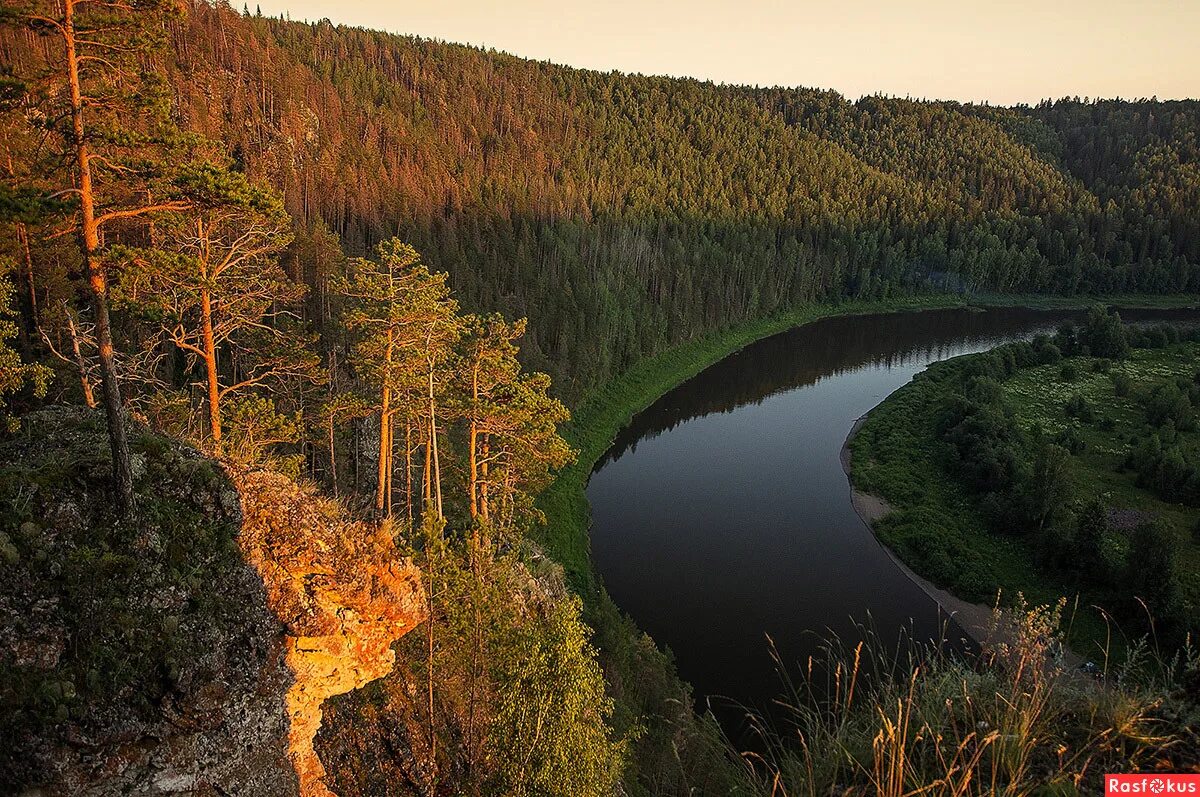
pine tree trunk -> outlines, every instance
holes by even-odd
[[[482,444],[482,452],[484,460],[481,466],[480,507],[480,514],[482,519],[485,523],[489,520],[488,472],[489,466],[488,457],[490,453],[490,444],[487,436],[485,434]]]
[[[376,513],[383,516],[385,509],[386,480],[388,471],[388,455],[390,424],[390,404],[391,392],[389,382],[393,349],[393,333],[389,328],[387,347],[385,353],[383,384],[381,390],[381,407],[379,453],[377,490],[376,499]]]
[[[472,372],[472,416],[470,424],[469,437],[469,502],[470,516],[475,519],[478,514],[478,469],[477,460],[478,426],[479,384],[479,368],[477,362]]]
[[[78,172],[78,187],[80,200],[82,251],[95,313],[97,346],[100,360],[101,384],[111,450],[115,491],[118,509],[124,515],[130,514],[134,506],[132,467],[122,402],[116,370],[107,292],[107,278],[99,256],[100,243],[95,211],[95,198],[83,118],[83,102],[79,75],[74,18],[75,0],[64,0],[64,16],[63,35],[66,47],[66,59],[71,100],[73,141]]]
[[[413,485],[412,462],[412,426],[411,417],[406,417],[405,436],[406,498],[406,511],[410,529],[413,522]]]
[[[478,514],[478,470],[477,459],[478,429],[476,421],[472,418],[469,431],[469,505],[471,518],[475,518]]]
[[[473,795],[479,795],[479,782],[477,768],[480,756],[478,738],[480,734],[477,729],[477,720],[478,684],[481,677],[481,668],[480,663],[483,658],[483,650],[482,631],[484,623],[480,607],[482,589],[478,589],[473,599],[474,622],[472,630],[472,653],[470,671],[470,684],[468,702],[468,717],[466,739],[468,773]],[[478,570],[476,574],[477,584],[481,585],[482,581]]]
[[[88,407],[94,409],[97,404],[87,372],[86,362],[83,357],[76,326],[73,312],[67,310],[68,331],[71,339],[73,358],[78,371],[84,398]]]
[[[434,581],[436,566],[431,556],[427,556],[429,589],[428,594],[427,647],[427,701],[430,767],[427,794],[432,797],[436,794],[437,768],[437,751],[435,721],[434,660],[435,646],[435,619],[436,615]],[[427,545],[432,546],[432,540],[428,540]]]
[[[201,291],[202,329],[203,347],[206,373],[207,395],[210,432],[215,449],[220,450],[221,435],[220,395],[211,308],[211,297],[208,289],[204,287]]]
[[[423,472],[422,518],[426,515],[432,502],[432,498],[431,461],[432,463],[430,437],[426,429],[424,445]]]
[[[23,255],[25,290],[19,292],[20,298],[22,322],[19,328],[23,354],[26,359],[31,359],[31,340],[37,333],[40,328],[40,321],[33,267],[33,263],[26,225],[19,222],[14,225]]]
[[[335,447],[335,431],[334,416],[332,411],[329,416],[328,429],[328,449],[330,464],[330,475],[333,494],[336,499],[339,495],[338,477]]]
[[[437,515],[440,520],[443,516],[443,508],[440,466],[437,435],[437,419],[434,389],[434,371],[431,361],[428,371],[428,392],[431,446],[433,462],[433,484],[435,492],[436,508]]]
[[[394,478],[394,449],[395,443],[394,426],[393,422],[389,420],[387,433],[388,437],[387,450],[387,483],[385,507],[386,516],[390,518],[392,514],[393,502]]]
[[[381,391],[381,407],[379,427],[378,464],[377,472],[376,513],[381,516],[384,514],[386,497],[387,471],[387,453],[390,418],[390,389],[385,385]]]

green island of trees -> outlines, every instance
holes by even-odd
[[[1081,326],[1066,325],[1055,334],[935,364],[873,410],[852,440],[852,480],[857,489],[885,498],[892,510],[874,524],[877,535],[917,572],[967,600],[991,602],[1001,590],[1009,601],[1019,593],[1032,602],[1049,602],[1060,596],[1078,596],[1069,640],[1080,655],[1098,661],[1121,654],[1129,642],[1152,630],[1163,644],[1178,644],[1200,629],[1200,437],[1195,410],[1200,406],[1200,337],[1195,329],[1126,327],[1114,315],[1095,308]]]

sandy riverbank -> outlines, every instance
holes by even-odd
[[[994,636],[996,625],[991,607],[966,601],[942,589],[915,573],[887,546],[875,536],[873,524],[893,510],[887,502],[881,498],[857,490],[851,481],[851,500],[856,513],[879,544],[893,561],[908,577],[937,603],[944,614],[955,622],[976,644],[982,644]],[[851,467],[850,443],[862,425],[866,415],[856,420],[841,448],[840,459],[843,470],[849,480]]]

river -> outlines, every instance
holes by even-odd
[[[710,696],[764,707],[781,689],[766,639],[771,636],[782,660],[796,673],[831,634],[852,645],[868,626],[886,643],[909,633],[922,640],[962,635],[935,602],[895,564],[854,510],[838,453],[855,421],[932,362],[1050,331],[1079,312],[1009,309],[941,310],[827,318],[759,341],[717,363],[671,391],[635,417],[594,469],[587,492],[592,511],[592,559],[614,601],[660,644],[674,652],[681,676],[695,687],[698,699]],[[1121,313],[1130,322],[1197,318],[1196,311],[1128,311]]]

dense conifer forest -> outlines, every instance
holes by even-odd
[[[284,267],[311,287],[306,316],[318,324],[328,320],[328,283],[337,267],[336,236],[351,254],[364,254],[392,234],[410,242],[436,267],[447,271],[465,307],[531,319],[523,357],[553,375],[561,397],[571,399],[645,355],[705,332],[771,314],[806,301],[935,290],[1058,293],[1197,290],[1200,241],[1199,105],[1195,102],[1066,99],[1013,109],[876,97],[856,101],[822,90],[754,88],[565,68],[480,49],[317,22],[292,22],[198,1],[169,26],[161,62],[174,117],[184,128],[219,143],[237,168],[274,186],[300,229]],[[46,44],[35,32],[9,30],[0,41],[4,62],[17,69]],[[27,165],[11,135],[5,136],[12,170]],[[53,275],[43,274],[38,290],[52,291]]]

